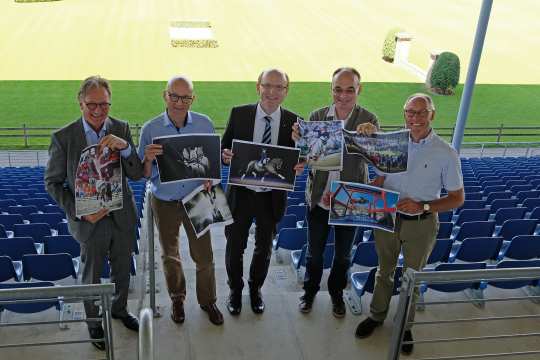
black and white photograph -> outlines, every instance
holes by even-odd
[[[329,171],[332,170],[342,170],[343,158],[343,136],[342,132],[343,126],[343,121],[336,120],[334,121],[307,121],[299,120],[298,125],[301,138],[296,142],[296,147],[300,149],[301,158],[306,159],[306,165],[314,169]]]
[[[231,162],[229,174],[228,184],[232,185],[264,187],[265,188],[290,191],[294,191],[295,175],[294,166],[298,163],[299,159],[300,150],[295,148],[236,140],[233,140],[232,151],[234,155]]]
[[[123,205],[122,178],[122,168],[120,164],[120,153],[117,151],[111,151],[106,147],[101,148],[97,145],[93,145],[86,148],[82,151],[77,169],[75,183],[75,198],[76,216],[80,217],[86,215],[93,214],[104,208],[108,209],[111,211],[121,209]]]
[[[218,224],[228,225],[232,223],[233,219],[223,190],[219,184],[211,187],[209,191],[204,190],[202,186],[198,187],[190,194],[185,197],[182,201],[197,237],[201,237],[212,227]]]
[[[363,157],[376,168],[383,173],[399,173],[407,171],[409,134],[410,130],[402,130],[384,133],[379,132],[375,133],[370,136],[365,136],[352,131],[343,130],[347,153],[357,154]]]
[[[221,165],[221,161],[220,138],[218,134],[183,134],[181,135],[175,135],[158,137],[152,138],[153,144],[161,144],[163,147],[163,154],[156,156],[159,175],[161,183],[165,184],[190,180],[205,180],[220,179]]]

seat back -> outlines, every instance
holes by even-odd
[[[25,280],[35,279],[43,281],[57,281],[68,277],[77,278],[71,255],[66,253],[61,253],[59,254],[50,254],[28,255],[24,255],[22,260],[23,262],[23,274]]]
[[[455,224],[457,226],[461,226],[461,224],[465,222],[476,221],[487,221],[489,217],[490,213],[490,209],[463,209],[459,214]],[[448,237],[450,236],[445,236]]]
[[[499,288],[506,289],[515,289],[535,284],[539,279],[528,279],[526,280],[498,281],[490,281],[489,285]],[[511,268],[534,267],[540,267],[540,259],[534,260],[507,260],[499,262],[496,267],[499,268]]]
[[[7,280],[14,280],[18,281],[18,280],[14,266],[12,261],[10,257],[2,255],[1,257],[0,255],[0,282],[3,282]]]
[[[34,240],[30,237],[14,237],[12,238],[4,238],[0,239],[0,255],[5,255],[10,257],[14,261],[21,261],[24,255],[31,254],[37,254],[36,248],[34,244]]]
[[[497,210],[501,208],[516,207],[518,203],[518,199],[496,199],[492,201],[490,208],[492,214],[496,213]]]
[[[527,198],[523,201],[522,206],[528,209],[528,211],[533,211],[535,207],[540,207],[540,198]]]
[[[540,190],[531,190],[529,191],[521,191],[516,194],[517,200],[518,198],[519,203],[522,203],[525,199],[530,198],[540,198]]]
[[[464,239],[457,252],[455,258],[462,261],[469,262],[479,262],[497,258],[497,257],[502,245],[503,238],[499,237],[473,237]]]
[[[0,224],[0,238],[7,238],[8,236],[3,225]]]
[[[434,271],[451,271],[468,270],[485,269],[487,264],[483,263],[445,263],[437,265]],[[479,282],[472,282],[470,283],[461,283],[439,284],[429,284],[428,287],[434,290],[444,292],[456,292],[464,290],[470,288],[478,288],[480,284]]]
[[[304,205],[291,205],[293,206],[288,206],[286,209],[286,215],[292,214],[296,215],[297,220],[300,221],[305,219],[307,207]]]
[[[454,240],[457,241],[462,241],[466,238],[473,237],[487,237],[492,235],[495,227],[495,221],[473,221],[471,222],[467,222],[463,223],[458,231]]]
[[[38,208],[36,206],[32,205],[25,205],[23,206],[12,206],[8,207],[8,212],[11,214],[18,214],[22,215],[24,219],[29,219],[29,214],[38,212]]]
[[[517,235],[512,239],[505,252],[504,255],[505,258],[510,258],[516,260],[525,260],[532,259],[536,257],[540,257],[540,235]]]
[[[438,231],[437,235],[437,239],[443,239],[450,238],[453,228],[453,223],[451,222],[440,222]]]
[[[352,264],[356,264],[361,266],[370,267],[374,267],[378,266],[378,256],[376,251],[374,242],[362,242],[358,244],[351,261]]]
[[[22,224],[23,222],[23,216],[19,214],[0,214],[0,224],[4,226],[5,230],[13,231],[13,225],[16,224]]]
[[[71,257],[75,258],[80,256],[80,244],[70,235],[59,235],[55,236],[45,236],[44,241],[45,253],[48,254],[67,253],[71,255]]]
[[[456,214],[459,214],[462,210],[467,209],[481,209],[485,208],[486,202],[487,201],[481,200],[465,200],[463,204],[460,208],[456,209]]]
[[[536,228],[538,220],[534,219],[512,219],[504,221],[504,222],[498,235],[502,237],[506,240],[511,240],[514,236],[521,235],[531,235]]]
[[[31,223],[45,223],[49,224],[50,228],[52,228],[56,229],[57,224],[63,220],[63,214],[59,213],[34,213],[30,214],[29,219]]]
[[[439,262],[447,262],[450,253],[452,248],[453,240],[448,238],[446,239],[437,239],[433,248],[427,261],[427,264],[431,264]]]
[[[280,248],[288,250],[300,250],[307,242],[307,228],[282,228],[277,236],[275,248],[276,249]]]
[[[523,218],[527,210],[527,208],[523,207],[515,207],[511,208],[500,208],[495,212],[495,216],[494,218],[496,225],[502,225],[506,220],[515,219],[519,219]]]
[[[51,236],[51,230],[49,224],[45,223],[30,223],[28,224],[14,224],[14,232],[15,236],[20,237],[31,236],[34,240],[34,242],[38,242],[42,243],[45,236]]]
[[[510,192],[504,191],[500,192],[493,192],[488,195],[487,194],[486,203],[490,204],[496,199],[509,199],[514,195]]]
[[[43,311],[55,306],[57,310],[60,311],[60,304],[58,300],[55,301],[47,301],[32,303],[22,303],[4,304],[0,305],[0,311],[7,310],[17,313],[35,313]],[[28,288],[45,287],[49,287],[56,286],[51,282],[23,282],[19,283],[0,283],[0,289]]]
[[[445,212],[439,212],[438,214],[438,218],[440,222],[450,222],[452,221],[453,213],[452,211],[447,211]]]

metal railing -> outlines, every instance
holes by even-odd
[[[138,351],[138,360],[154,360],[154,355],[153,318],[153,314],[152,310],[148,308],[145,308],[140,311],[139,343],[138,344],[139,353]]]
[[[65,303],[72,302],[79,302],[83,300],[100,300],[103,313],[103,318],[90,318],[78,320],[67,320],[11,323],[1,323],[0,327],[46,325],[53,324],[83,322],[99,322],[103,321],[104,335],[104,339],[87,339],[41,342],[32,342],[5,344],[0,344],[0,349],[5,348],[56,345],[82,343],[86,343],[98,341],[105,341],[106,358],[110,360],[114,360],[113,336],[111,322],[111,298],[114,294],[115,288],[114,284],[110,283],[108,284],[76,285],[68,286],[41,287],[27,288],[0,289],[0,305],[5,304],[17,304],[43,302],[55,302],[60,300]]]
[[[404,332],[408,325],[413,325],[417,326],[456,323],[466,323],[497,320],[512,320],[530,318],[540,318],[540,314],[531,314],[523,315],[474,317],[427,321],[407,321],[412,306],[446,305],[477,302],[478,299],[419,302],[414,304],[412,299],[415,288],[423,284],[434,284],[467,283],[482,281],[507,281],[540,279],[540,268],[509,268],[507,269],[469,270],[455,271],[433,271],[417,272],[408,268],[403,277],[400,291],[398,307],[396,313],[388,356],[388,360],[396,360],[400,358],[400,350],[402,345],[407,343],[418,344],[435,344],[440,343],[477,341],[520,337],[540,336],[538,332],[515,334],[510,334],[446,338],[423,339],[407,342],[403,341]],[[448,356],[439,356],[417,359],[418,360],[437,360],[488,358],[507,358],[515,356],[540,354],[540,349],[531,351],[516,351],[500,353],[471,354]],[[504,298],[482,298],[481,302],[498,302],[540,299],[540,294],[530,293],[525,296],[515,296]]]

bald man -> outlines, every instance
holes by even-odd
[[[235,186],[228,186],[227,196],[234,220],[233,224],[226,226],[225,233],[227,239],[226,250],[226,267],[230,292],[227,308],[232,315],[240,315],[242,304],[241,298],[244,285],[243,276],[243,255],[246,248],[250,226],[255,218],[256,224],[255,245],[248,279],[251,306],[254,313],[259,314],[264,312],[265,307],[260,290],[266,278],[270,262],[272,241],[276,225],[284,215],[287,197],[285,191]],[[263,135],[267,134],[266,141],[271,144],[292,147],[296,146],[290,136],[291,127],[296,122],[298,115],[285,109],[281,105],[288,93],[289,79],[286,73],[277,69],[270,69],[262,72],[259,76],[256,87],[259,98],[258,103],[234,107],[231,111],[227,127],[222,139],[222,162],[229,165],[233,155],[231,149],[233,139],[249,141],[260,143],[264,142]],[[298,174],[304,166],[300,165],[296,168]]]
[[[464,191],[459,156],[455,150],[435,133],[431,126],[435,113],[435,107],[430,95],[417,93],[410,96],[404,104],[405,125],[410,131],[408,154],[408,168],[406,173],[381,175],[375,179],[374,184],[400,193],[400,199],[397,205],[396,225],[393,233],[378,230],[374,230],[375,244],[379,260],[379,266],[376,277],[369,317],[359,324],[356,330],[356,337],[363,338],[370,336],[376,327],[380,326],[386,318],[393,290],[394,273],[398,262],[398,256],[402,251],[404,259],[404,268],[411,268],[420,272],[425,265],[435,243],[439,225],[437,213],[447,211],[461,206],[464,201]],[[409,355],[413,349],[412,343],[402,344],[401,352]],[[414,303],[419,293],[416,288],[408,321],[414,320]],[[409,325],[404,334],[403,341],[413,341],[412,333]],[[442,187],[447,190],[447,196],[440,197]]]
[[[222,325],[223,317],[216,305],[216,291],[214,263],[210,232],[206,232],[201,238],[197,238],[186,212],[182,199],[203,183],[207,190],[211,185],[209,181],[203,182],[199,180],[186,181],[181,183],[161,184],[159,177],[156,160],[156,155],[164,154],[162,145],[152,143],[153,138],[161,136],[196,133],[215,133],[212,121],[205,115],[190,111],[191,106],[195,99],[193,84],[191,80],[185,76],[176,76],[169,80],[163,94],[166,110],[143,126],[141,133],[138,153],[143,163],[145,177],[151,180],[151,205],[159,233],[164,271],[169,295],[172,303],[171,318],[176,323],[183,323],[185,319],[184,302],[186,295],[186,284],[179,254],[179,231],[182,223],[187,234],[191,256],[196,265],[196,287],[197,299],[202,310],[206,311],[210,321],[216,325]]]

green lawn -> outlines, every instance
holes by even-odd
[[[0,115],[0,127],[20,127],[24,124],[28,127],[58,127],[78,117],[80,113],[76,97],[80,81],[0,81],[0,97],[2,101],[2,111]],[[534,99],[540,98],[540,85],[481,85],[476,85],[467,127],[522,126],[539,126],[540,103]],[[164,110],[161,95],[165,82],[137,81],[112,81],[113,103],[111,115],[128,120],[132,124],[141,124]],[[207,114],[213,119],[216,127],[221,128],[225,126],[231,106],[257,101],[254,82],[195,82],[195,90],[198,98],[192,109]],[[378,115],[382,125],[400,125],[402,121],[402,106],[406,97],[414,92],[423,91],[423,85],[416,83],[365,83],[360,99],[361,104]],[[331,101],[329,83],[313,82],[298,82],[291,85],[285,106],[303,116],[307,116],[311,110],[327,104]],[[462,89],[460,85],[455,96],[435,96],[437,112],[435,127],[452,127],[456,119]],[[0,146],[5,147],[23,143],[21,139],[0,138]],[[48,144],[48,138],[32,138],[29,145]],[[526,141],[536,137],[503,138],[503,140]],[[494,141],[494,138],[469,138],[467,141],[479,140]],[[521,129],[513,132],[520,133]]]

